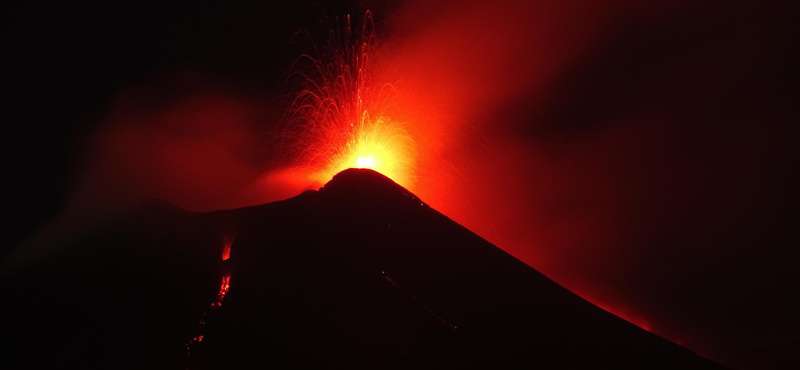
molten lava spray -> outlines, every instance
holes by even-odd
[[[393,100],[396,96],[395,88],[380,64],[381,53],[371,13],[367,12],[354,29],[349,15],[342,20],[324,18],[320,25],[327,33],[327,38],[319,44],[309,31],[298,31],[296,39],[300,45],[309,45],[310,50],[295,60],[289,80],[291,86],[299,87],[291,96],[287,114],[287,123],[283,137],[288,140],[291,155],[296,166],[307,173],[309,180],[322,185],[337,173],[348,168],[370,168],[382,173],[406,187],[412,187],[415,181],[416,144],[406,130],[406,124],[393,117]]]

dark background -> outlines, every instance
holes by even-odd
[[[569,65],[536,109],[526,103],[537,95],[523,93],[502,112],[516,124],[508,130],[534,145],[558,146],[606,128],[629,129],[613,121],[627,111],[665,120],[666,135],[651,131],[641,148],[652,148],[646,168],[623,165],[609,176],[627,179],[630,203],[649,202],[650,209],[674,211],[670,214],[637,216],[628,212],[626,240],[655,242],[651,250],[681,250],[668,254],[654,269],[652,263],[642,264],[644,279],[625,270],[613,279],[629,281],[622,289],[630,301],[639,301],[658,317],[658,301],[670,301],[670,310],[682,314],[665,317],[687,317],[707,322],[705,342],[727,337],[747,338],[709,347],[709,356],[745,368],[788,368],[797,362],[799,325],[792,301],[798,296],[797,247],[797,109],[794,79],[796,49],[788,4],[772,3],[756,7],[725,2],[705,2],[657,24],[621,20],[604,33],[580,61]],[[277,4],[258,2],[229,5],[188,2],[145,1],[132,4],[16,4],[3,10],[3,120],[6,221],[3,255],[30,237],[65,209],[91,153],[87,146],[95,132],[103,125],[119,92],[139,86],[152,87],[177,75],[202,75],[217,90],[275,100],[294,54],[288,43],[296,29],[309,25],[322,14],[358,13],[356,2],[324,3],[321,10],[310,1]],[[674,162],[656,151],[666,146],[686,153],[682,161]],[[399,2],[369,7],[378,13],[379,27],[384,23],[379,14],[392,14]],[[675,211],[667,205],[688,198],[694,206]],[[651,176],[650,168],[671,167],[670,176]],[[681,322],[660,322],[697,336]],[[653,282],[654,275],[679,284]],[[627,265],[636,264],[637,253],[631,253]],[[658,252],[643,252],[650,263]],[[677,192],[657,190],[687,187]],[[575,173],[592,168],[574,168]]]
[[[6,168],[10,177],[6,184],[9,194],[9,208],[15,211],[4,252],[24,239],[63,209],[86,161],[86,146],[95,130],[103,123],[117,94],[127,88],[148,85],[180,73],[198,73],[241,91],[273,92],[280,86],[292,59],[287,46],[294,32],[312,22],[313,14],[322,14],[312,1],[279,4],[257,1],[235,5],[170,1],[146,1],[126,4],[92,3],[64,4],[17,4],[4,11],[3,51],[4,57],[3,83],[6,99],[4,106]],[[357,5],[324,4],[325,11],[335,14],[358,9]]]

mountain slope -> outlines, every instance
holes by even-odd
[[[24,353],[42,337],[27,330],[35,322],[40,331],[52,330],[46,355],[28,358],[31,362],[59,367],[66,363],[83,367],[140,367],[245,368],[274,365],[294,367],[329,366],[400,368],[417,367],[508,367],[723,368],[716,364],[637,327],[589,303],[434,210],[391,180],[370,170],[346,170],[322,188],[278,203],[198,215],[153,202],[136,213],[109,225],[33,269],[3,276],[15,288],[9,308],[23,318],[16,326],[20,339],[16,353]],[[226,240],[232,242],[229,260],[220,259]],[[58,296],[58,303],[44,303],[50,296]],[[84,339],[76,339],[75,332],[83,333]]]

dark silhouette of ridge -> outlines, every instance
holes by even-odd
[[[436,211],[402,187],[375,171],[351,169],[341,172],[319,191],[309,191],[288,200],[257,206],[202,214],[183,211],[165,203],[150,202],[128,216],[108,222],[89,236],[61,248],[33,267],[3,272],[8,301],[1,305],[14,342],[7,350],[16,363],[54,368],[161,368],[232,369],[273,366],[288,367],[408,368],[413,367],[480,367],[704,369],[725,368],[635,326],[591,304]],[[217,308],[220,280],[229,275],[230,288]],[[225,241],[233,240],[229,260],[221,261]]]

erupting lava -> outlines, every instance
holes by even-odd
[[[312,181],[322,184],[329,180],[337,173],[348,168],[368,168],[380,172],[407,187],[413,185],[416,155],[415,144],[402,123],[391,118],[395,94],[394,87],[376,61],[380,56],[371,12],[366,12],[360,28],[352,29],[349,15],[341,26],[338,19],[324,18],[320,25],[329,33],[322,47],[318,48],[309,31],[299,31],[296,36],[308,38],[311,50],[301,55],[294,64],[290,80],[297,79],[298,91],[292,95],[287,116],[287,126],[283,136],[289,140],[299,167],[307,170]]]
[[[363,122],[357,127],[350,128],[349,134],[353,136],[344,146],[337,151],[333,152],[329,163],[326,169],[316,174],[315,180],[322,182],[328,180],[341,171],[348,168],[368,168],[382,173],[399,183],[407,184],[413,181],[410,173],[413,163],[409,160],[412,156],[411,141],[403,130],[382,119],[377,121]]]

